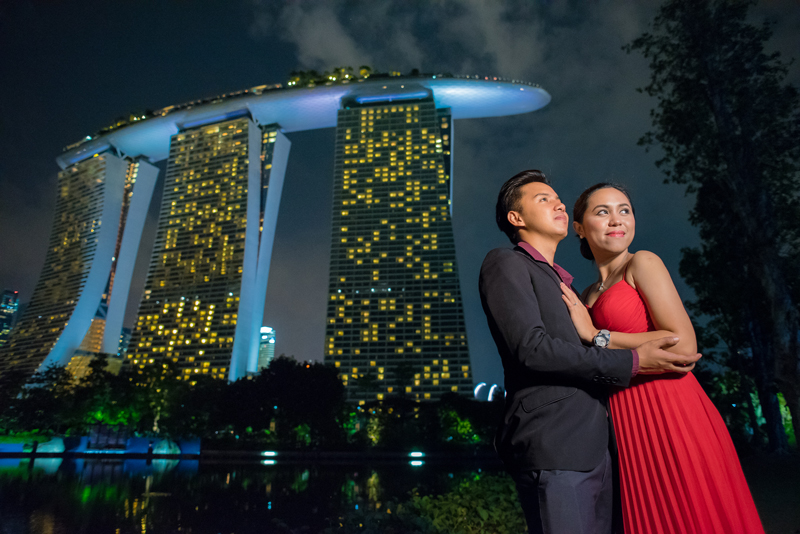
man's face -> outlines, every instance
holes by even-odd
[[[549,185],[538,182],[531,182],[521,187],[520,211],[510,211],[508,215],[509,221],[521,230],[560,240],[568,235],[569,222],[565,207],[556,193]]]

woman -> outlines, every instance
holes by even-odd
[[[682,533],[764,533],[727,429],[721,417],[692,374],[682,375],[637,375],[629,387],[613,391],[609,403],[619,448],[620,466],[620,484],[625,530],[628,534],[655,533],[673,534]],[[604,182],[587,189],[576,202],[573,213],[573,226],[580,239],[582,256],[595,260],[600,278],[583,292],[582,299],[587,307],[575,305],[579,298],[562,283],[563,296],[581,339],[585,342],[621,349],[631,349],[645,342],[671,335],[680,338],[671,351],[688,355],[696,354],[696,341],[693,327],[667,270],[658,256],[646,251],[628,252],[636,229],[633,206],[625,187]]]

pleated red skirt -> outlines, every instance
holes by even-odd
[[[727,428],[719,413],[692,373],[685,375],[636,376],[629,388],[615,390],[610,397],[610,408],[619,449],[621,494],[625,532],[629,534],[748,534],[764,532]],[[638,292],[623,280],[607,290],[590,310],[596,327],[618,332],[641,332],[655,329]]]

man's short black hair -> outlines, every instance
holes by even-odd
[[[508,220],[507,214],[511,211],[521,211],[521,206],[520,202],[522,195],[521,188],[528,183],[537,182],[549,185],[550,183],[546,176],[542,171],[536,170],[526,170],[517,174],[505,182],[500,190],[496,206],[496,222],[500,230],[504,232],[509,238],[513,244],[519,243],[520,239],[517,227],[513,226]]]

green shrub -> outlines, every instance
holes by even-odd
[[[453,491],[437,496],[421,496],[414,490],[409,501],[400,504],[388,502],[382,509],[355,511],[339,519],[338,524],[326,530],[325,534],[515,534],[526,532],[526,525],[513,480],[508,475],[489,475],[473,474],[457,486]]]
[[[454,491],[438,496],[421,496],[414,494],[408,506],[409,510],[414,509],[419,516],[430,521],[436,532],[452,534],[516,534],[526,531],[526,525],[513,480],[507,475],[476,475],[462,482]]]

